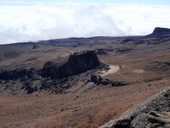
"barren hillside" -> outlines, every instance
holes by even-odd
[[[0,46],[0,120],[0,127],[5,128],[58,128],[95,128],[100,126],[111,120],[118,118],[123,112],[147,99],[153,95],[168,87],[170,83],[170,42],[169,29],[160,28],[156,28],[152,34],[145,36],[113,37],[72,38],[51,40],[35,42],[26,42]]]

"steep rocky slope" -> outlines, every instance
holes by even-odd
[[[23,128],[31,127],[44,128],[48,127],[77,128],[96,128],[111,120],[117,119],[121,114],[137,104],[140,103],[168,86],[170,82],[170,36],[164,32],[163,36],[146,36],[112,37],[75,38],[73,38],[21,43],[6,45],[0,45],[0,109],[0,127],[7,127],[12,128],[25,127]],[[125,123],[125,127],[127,127],[127,121],[137,126],[137,122],[152,124],[147,121],[156,117],[152,115],[160,116],[164,120],[168,118],[168,112],[158,111],[155,109],[149,109],[149,111],[145,112],[140,116],[126,119],[123,122],[121,119],[119,124]],[[98,60],[103,63],[113,66],[119,66],[119,70],[103,76],[99,73],[97,74],[98,71],[105,72],[109,71],[100,64],[98,67]],[[155,108],[164,107],[160,105],[164,104],[164,100],[158,99],[162,101],[160,104],[156,104]],[[81,51],[93,51],[91,55],[83,55],[88,52],[82,53]],[[92,60],[94,64],[87,66]],[[95,53],[99,56],[96,60]],[[137,121],[142,118],[145,121]],[[88,57],[94,55],[93,59]],[[81,52],[78,54],[72,54],[77,52]],[[165,110],[168,106],[165,105]]]
[[[156,27],[153,32],[153,33],[148,36],[150,37],[158,37],[170,35],[170,29],[166,28]]]
[[[152,97],[145,103],[140,105],[134,109],[128,111],[122,115],[121,119],[112,122],[112,120],[99,128],[169,128],[170,126],[170,89],[167,89],[162,92]]]
[[[42,76],[47,77],[51,77],[53,79],[58,78],[62,78],[67,77],[71,75],[76,75],[91,69],[93,69],[100,65],[100,63],[96,54],[94,51],[86,51],[88,52],[77,53],[73,53],[75,54],[68,56],[70,57],[63,60],[64,61],[56,62],[48,62],[44,65],[42,70],[41,71]]]
[[[73,54],[68,57],[61,58],[58,62],[49,62],[45,63],[42,69],[38,70],[32,69],[34,68],[28,69],[22,69],[2,70],[0,72],[0,90],[2,93],[7,92],[7,94],[16,94],[25,93],[29,94],[34,92],[45,91],[47,90],[51,92],[59,93],[69,88],[74,85],[70,84],[72,79],[67,77],[72,77],[76,75],[80,74],[92,69],[95,69],[100,66],[100,62],[95,52],[93,51],[85,51],[87,52],[75,53]]]

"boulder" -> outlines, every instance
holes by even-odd
[[[103,79],[100,75],[91,75],[91,80],[90,81],[98,85],[100,85]]]
[[[104,85],[112,85],[114,87],[122,86],[127,85],[127,83],[119,81],[113,81],[106,78],[104,78],[99,75],[93,75],[95,74],[91,75],[90,83],[91,82],[95,83],[93,84],[101,85],[99,84]]]
[[[166,91],[161,92],[146,102],[135,108],[131,109],[131,111],[128,111],[121,116],[120,119],[116,120],[111,122],[111,121],[100,127],[101,128],[170,128],[170,90],[168,89],[164,90]]]

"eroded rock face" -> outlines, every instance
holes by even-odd
[[[100,127],[101,128],[170,128],[170,91],[169,89],[161,93],[154,98],[152,100],[141,106],[132,111],[133,112],[128,115],[126,112],[127,115],[119,120],[115,121],[113,124],[109,124],[109,126],[106,124]]]
[[[170,29],[166,28],[156,27],[153,32],[153,33],[148,36],[155,37],[159,37],[167,35],[170,35]]]
[[[170,34],[170,29],[166,28],[164,28],[156,27],[153,32],[154,35],[161,35],[166,34]]]
[[[73,75],[76,75],[87,71],[88,70],[93,69],[99,66],[100,64],[100,63],[96,54],[94,51],[86,51],[88,52],[76,53],[75,54],[68,56],[70,57],[61,63],[49,62],[46,63],[41,71],[42,76],[45,77],[51,77],[53,79],[57,78],[58,79],[66,77]]]
[[[87,52],[77,53],[73,54],[68,57],[57,60],[55,60],[59,62],[47,62],[41,70],[29,69],[13,69],[0,71],[0,92],[2,92],[5,94],[23,94],[21,93],[31,94],[35,92],[40,92],[47,91],[57,93],[61,93],[70,88],[75,84],[72,83],[76,82],[72,75],[76,75],[87,71],[91,69],[94,69],[103,65],[100,63],[96,54],[94,51],[85,51]],[[84,79],[88,79],[88,75],[87,78]]]
[[[0,71],[0,80],[13,80],[20,79],[26,77],[31,77],[34,73],[35,70],[33,69],[28,70],[26,69],[12,69],[14,70],[10,70]]]
[[[152,128],[169,128],[170,126],[170,116],[169,112],[164,112],[160,113],[153,111],[147,114],[145,113],[142,113],[138,115],[132,120],[131,125],[132,128],[143,128],[147,127]]]
[[[92,82],[97,85],[113,85],[111,86],[116,87],[128,85],[128,83],[121,81],[114,81],[107,79],[104,78],[99,75],[93,75],[95,74],[91,75],[90,83],[91,82]]]

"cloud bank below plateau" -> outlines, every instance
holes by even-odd
[[[20,5],[0,4],[0,11],[0,44],[27,41],[34,41],[46,39],[50,39],[72,37],[81,37],[104,36],[114,36],[137,35],[144,35],[152,32],[155,26],[166,27],[170,27],[170,21],[169,23],[170,15],[170,10],[168,6],[153,6],[149,5],[145,6],[129,5],[116,5],[110,4],[110,5],[80,4],[54,4],[56,5],[48,4],[24,5]]]

